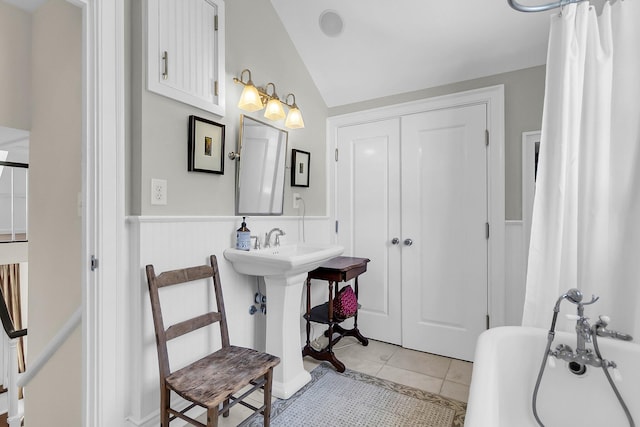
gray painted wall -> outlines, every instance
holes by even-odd
[[[522,219],[522,185],[521,144],[522,132],[539,130],[541,126],[545,83],[545,66],[539,66],[530,68],[442,86],[388,97],[374,99],[369,101],[337,107],[329,108],[329,116],[334,116],[401,103],[500,84],[504,84],[505,90],[505,181],[505,219],[510,220],[517,220]]]
[[[311,152],[310,188],[294,188],[306,201],[306,215],[324,215],[326,211],[326,192],[325,149],[327,108],[270,2],[258,2],[247,0],[226,1],[226,115],[221,118],[196,108],[150,92],[146,90],[146,58],[142,31],[146,27],[141,2],[131,2],[131,63],[130,136],[129,147],[131,159],[128,178],[128,213],[132,215],[211,215],[220,216],[235,215],[235,162],[225,158],[225,175],[217,175],[187,171],[187,136],[189,115],[197,115],[226,125],[225,152],[236,151],[239,122],[241,112],[236,106],[242,87],[231,80],[245,68],[250,68],[254,83],[259,86],[273,82],[281,99],[290,92],[295,93],[297,102],[304,116],[305,129],[289,130],[287,164],[289,168],[292,147]],[[150,205],[150,182],[152,178],[167,179],[168,204],[163,206]],[[299,215],[292,207],[292,189],[290,185],[290,171],[286,172],[284,215]],[[265,122],[263,112],[245,113]],[[283,123],[275,123],[283,129]]]
[[[31,128],[31,26],[32,20],[30,14],[6,3],[0,1],[0,126],[26,130]],[[27,260],[28,243],[0,244],[0,264],[7,264],[17,262],[23,262]]]
[[[225,174],[221,176],[187,171],[187,119],[192,114],[226,124],[226,152],[236,151],[240,111],[236,106],[242,87],[231,80],[245,68],[251,69],[254,82],[258,85],[274,82],[280,96],[294,92],[305,119],[306,129],[289,131],[288,168],[290,164],[290,148],[296,148],[312,152],[310,188],[291,188],[289,173],[285,187],[284,215],[300,214],[291,207],[292,191],[300,193],[306,199],[306,215],[326,215],[326,179],[326,117],[499,84],[505,84],[506,219],[517,220],[522,218],[521,187],[521,132],[540,129],[544,91],[545,67],[540,66],[413,92],[327,109],[310,76],[270,3],[236,0],[226,3],[226,57],[227,113],[222,118],[146,90],[144,43],[141,30],[145,27],[140,2],[132,2],[131,53],[132,58],[130,148],[128,214],[137,215],[234,215],[236,163],[225,158]],[[153,177],[168,180],[168,204],[163,207],[150,205],[150,181]],[[264,120],[260,111],[249,115]]]
[[[77,197],[82,187],[81,167],[82,145],[82,20],[81,9],[64,0],[49,0],[33,14],[32,85],[32,106],[30,151],[29,208],[29,302],[27,367],[31,364],[74,311],[81,305],[81,261],[82,221],[78,213]],[[79,326],[28,385],[28,397],[25,401],[25,419],[28,426],[52,425],[77,426],[82,425],[82,344],[81,329]]]
[[[31,56],[25,53],[31,51],[31,15],[24,11],[0,1],[0,119],[0,126],[27,130],[30,129],[30,72]]]
[[[50,0],[32,15],[0,1],[0,118],[0,126],[30,130],[29,220],[30,242],[2,245],[0,263],[30,260],[28,275],[24,274],[24,284],[29,277],[28,325],[29,331],[27,361],[28,367],[72,312],[81,304],[80,269],[81,219],[77,214],[77,195],[81,188],[81,94],[82,86],[81,63],[82,23],[80,9],[63,0]],[[26,423],[30,425],[50,425],[54,413],[58,425],[81,425],[82,405],[82,352],[81,331],[78,327],[28,386],[28,399],[25,403]]]

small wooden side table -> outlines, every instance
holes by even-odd
[[[354,278],[354,290],[357,298],[359,292],[358,285],[358,276],[367,271],[368,258],[345,257],[341,256],[329,260],[316,269],[308,273],[306,285],[307,295],[307,307],[305,316],[306,322],[306,344],[301,352],[303,356],[310,356],[315,359],[328,361],[340,372],[345,372],[345,365],[337,359],[333,351],[333,346],[345,336],[352,336],[359,340],[363,346],[368,346],[368,339],[362,335],[357,326],[357,310],[354,316],[354,328],[346,329],[339,324],[347,319],[336,319],[333,314],[333,301],[338,292],[338,282],[347,282]],[[328,280],[329,297],[328,302],[311,308],[311,279]],[[327,347],[321,350],[317,350],[312,347],[310,341],[310,322],[328,324],[328,329],[323,333],[329,340]]]

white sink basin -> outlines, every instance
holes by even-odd
[[[310,374],[305,370],[302,362],[300,320],[301,316],[300,307],[302,292],[308,273],[326,261],[342,254],[344,248],[337,245],[327,245],[299,243],[258,250],[245,251],[234,249],[224,250],[224,257],[231,262],[238,273],[255,276],[263,276],[268,300],[268,310],[266,318],[266,352],[280,357],[281,363],[273,369],[272,395],[286,400],[311,380]]]
[[[298,243],[248,251],[234,249],[226,249],[223,256],[232,263],[235,270],[239,273],[256,276],[290,276],[311,271],[327,260],[339,256],[345,248],[337,245],[330,245]]]

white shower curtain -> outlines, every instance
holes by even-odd
[[[586,310],[586,315],[594,319],[600,314],[610,315],[610,328],[631,334],[640,339],[640,0],[619,0],[612,4],[606,3],[600,15],[586,2],[565,6],[560,14],[552,17],[550,34],[541,142],[531,234],[523,325],[549,328],[554,303],[561,294],[574,287],[583,291],[586,301],[595,293],[601,300]],[[575,313],[575,305],[564,302],[562,313]],[[569,328],[569,322],[558,322],[561,328]]]

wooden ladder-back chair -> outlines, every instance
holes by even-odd
[[[153,265],[147,265],[146,270],[156,337],[160,376],[161,427],[169,427],[169,422],[177,418],[183,419],[191,424],[204,427],[217,426],[219,413],[228,416],[230,408],[237,403],[263,414],[265,427],[270,423],[272,374],[273,369],[280,361],[278,357],[250,349],[230,345],[227,323],[216,256],[210,256],[210,266],[206,265],[163,272],[156,276]],[[165,328],[158,290],[163,287],[178,285],[197,280],[212,278],[218,311],[206,313]],[[178,370],[171,372],[167,348],[167,341],[220,321],[220,328],[222,347],[218,350]],[[264,388],[264,405],[258,408],[241,400],[259,388]],[[188,407],[180,411],[171,408],[171,390],[191,403]],[[207,412],[207,421],[206,425],[185,414],[197,406],[205,408]],[[234,395],[242,390],[242,396]],[[248,390],[244,390],[247,386],[251,386]]]

